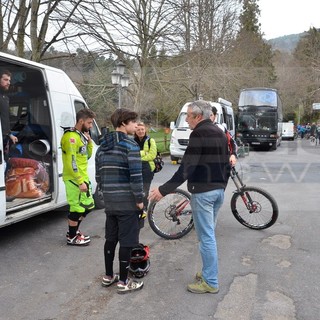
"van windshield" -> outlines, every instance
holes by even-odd
[[[186,119],[187,113],[183,112],[184,113],[180,113],[180,115],[178,117],[176,126],[179,128],[189,128],[189,126],[187,122],[186,123]]]
[[[187,113],[183,112],[181,113],[180,113],[176,122],[176,127],[179,128],[190,128],[186,120]],[[217,114],[215,119],[216,123],[222,123],[222,118],[220,114]],[[230,126],[228,126],[228,130],[232,130],[233,128],[233,124],[230,124]],[[230,121],[232,121],[231,119]]]

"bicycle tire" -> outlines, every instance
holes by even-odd
[[[180,189],[176,189],[175,191],[165,196],[158,202],[153,202],[149,204],[148,213],[148,221],[151,228],[157,235],[165,239],[169,240],[178,239],[184,236],[190,232],[194,226],[191,207],[190,204],[190,194],[185,191]],[[183,202],[184,207],[181,213],[177,215],[176,206]]]
[[[266,191],[262,189],[255,187],[246,186],[241,189],[241,192],[234,193],[231,199],[231,209],[234,216],[241,224],[251,229],[259,230],[268,228],[274,224],[277,220],[279,211],[277,203],[273,197]],[[246,206],[241,196],[246,193],[249,193],[250,197],[253,201],[256,206],[257,206],[254,212],[250,212]]]

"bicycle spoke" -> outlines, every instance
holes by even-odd
[[[175,192],[167,195],[158,202],[151,204],[149,209],[148,216],[149,223],[154,232],[164,238],[169,239],[176,239],[181,237],[188,233],[193,227],[192,212],[190,204],[189,195],[185,192],[179,191]]]

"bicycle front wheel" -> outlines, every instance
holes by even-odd
[[[168,194],[159,201],[150,203],[148,210],[148,221],[151,228],[156,234],[165,239],[178,239],[184,236],[190,232],[193,227],[193,221],[192,212],[190,204],[190,194],[181,189],[177,189],[172,193]]]
[[[273,225],[276,221],[278,217],[278,206],[275,200],[269,193],[264,190],[259,188],[246,186],[239,192],[234,193],[231,199],[231,209],[234,216],[241,224],[251,229],[257,229],[255,230],[265,229]]]

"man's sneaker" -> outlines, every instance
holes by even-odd
[[[214,287],[212,287],[209,285],[201,278],[198,282],[190,284],[187,286],[187,290],[193,293],[211,293],[215,294],[219,292],[219,289]]]
[[[114,274],[112,278],[110,279],[105,276],[103,278],[102,282],[102,286],[109,286],[119,281],[119,276],[118,274]]]
[[[118,282],[117,285],[117,291],[119,294],[123,294],[134,291],[142,289],[144,284],[143,281],[138,280],[128,279],[126,284],[123,284]]]
[[[76,234],[81,236],[84,240],[90,240],[90,236],[89,235],[85,235],[82,233],[81,232],[79,229],[76,233]],[[69,231],[67,231],[66,236],[68,239],[69,235]]]
[[[202,273],[201,272],[197,272],[195,278],[196,281],[198,281],[202,280]]]
[[[78,235],[77,235],[73,238],[67,237],[67,243],[68,245],[83,246],[89,245],[90,241],[90,239],[85,240],[82,236]]]

